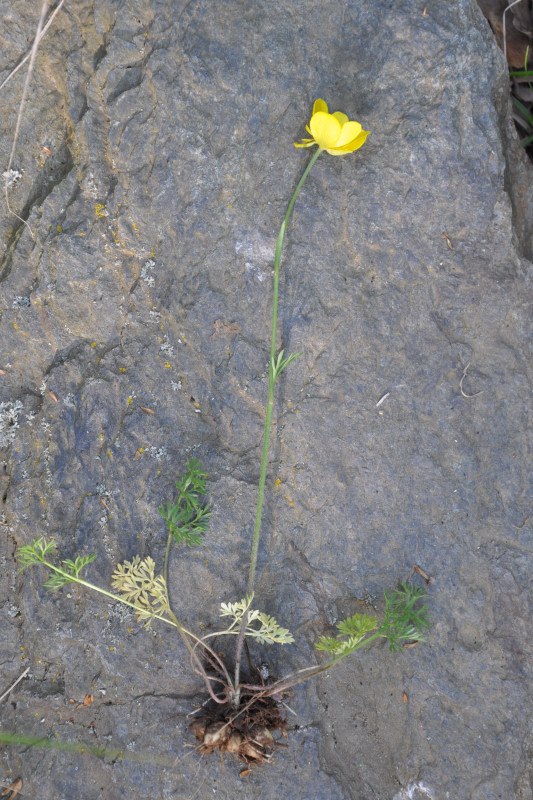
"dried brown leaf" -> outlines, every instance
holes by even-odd
[[[2,797],[10,798],[8,800],[13,800],[16,796],[21,790],[23,785],[21,778],[17,778],[11,785],[3,789],[1,793]]]

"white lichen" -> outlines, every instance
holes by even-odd
[[[14,186],[22,179],[23,171],[12,169],[10,169],[2,174],[7,184],[8,189]]]
[[[0,447],[7,447],[14,441],[17,430],[19,426],[18,421],[19,415],[22,410],[23,406],[21,401],[5,402],[0,403]]]

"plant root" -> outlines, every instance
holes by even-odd
[[[198,751],[206,756],[217,750],[222,754],[226,752],[236,757],[250,768],[270,761],[276,748],[289,746],[274,739],[273,732],[279,730],[286,739],[285,719],[274,698],[265,696],[262,691],[243,690],[241,697],[241,705],[237,710],[229,700],[224,706],[211,701],[201,709],[201,715],[189,726],[199,743]]]

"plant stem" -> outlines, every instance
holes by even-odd
[[[75,583],[97,592],[113,600],[136,610],[137,611],[145,611],[147,610],[106,590],[81,578],[73,576],[69,573],[65,571],[43,558],[39,558],[38,562],[55,572],[67,578],[69,583]],[[163,616],[157,614],[153,614],[153,618],[164,622],[174,627],[178,627],[175,622]],[[182,628],[183,632],[188,635],[193,636],[192,633],[184,628]]]
[[[210,685],[211,681],[199,657],[196,652],[196,646],[201,645],[222,671],[228,684],[231,688],[231,680],[229,675],[223,662],[212,649],[200,638],[183,628],[177,618],[171,607],[168,585],[168,564],[170,547],[172,539],[172,533],[168,533],[164,561],[163,576],[167,589],[168,611],[169,615],[178,629],[187,648],[191,658],[191,662],[195,662],[198,668],[210,695],[215,702],[220,703],[226,702],[216,697]],[[196,643],[193,647],[187,637],[191,637]]]
[[[192,658],[196,662],[209,693],[216,702],[221,702],[214,694],[210,684],[210,679],[207,675],[201,661],[195,651],[189,640],[192,639],[203,647],[219,661],[220,661],[209,646],[202,642],[196,635],[189,631],[181,625],[172,610],[169,608],[170,619],[164,616],[156,614],[151,615],[153,619],[157,619],[167,624],[177,628]],[[79,577],[75,577],[43,558],[39,558],[38,562],[47,567],[58,574],[68,578],[68,582],[77,584],[93,590],[107,597],[112,600],[120,603],[137,611],[144,611],[147,610],[106,590]],[[225,669],[224,671],[230,684],[232,684]]]
[[[321,665],[305,668],[288,675],[269,686],[267,691],[265,691],[265,696],[270,696],[286,690],[313,677],[326,671],[357,650],[378,638],[383,638],[383,634],[381,630],[362,640],[348,652],[338,656]]]
[[[271,421],[274,399],[274,393],[275,377],[273,367],[276,345],[280,264],[285,232],[294,205],[298,195],[313,165],[322,151],[319,147],[313,155],[300,180],[289,203],[287,211],[279,232],[275,251],[274,274],[273,304],[271,342],[269,368],[269,380],[261,467],[256,515],[252,546],[252,550],[247,593],[252,595],[254,588],[256,567],[257,561],[266,474]]]
[[[273,302],[268,391],[258,496],[249,573],[247,594],[252,595],[254,590],[255,576],[258,554],[268,455],[271,421],[274,402],[274,392],[276,377],[274,366],[276,346],[279,282],[281,256],[286,228],[296,200],[299,193],[313,165],[323,150],[319,147],[312,157],[296,187],[288,206],[286,214],[279,231],[275,250],[274,271]],[[240,693],[239,684],[241,659],[246,627],[248,620],[247,610],[243,616],[236,644],[235,671],[234,684],[235,692],[234,705],[238,708]]]

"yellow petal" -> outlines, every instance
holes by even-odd
[[[321,112],[328,113],[328,107],[326,103],[326,102],[321,99],[317,99],[314,104],[313,109],[313,115],[316,113]]]
[[[312,116],[310,123],[310,127],[312,135],[319,146],[325,149],[335,146],[340,136],[342,128],[337,119],[331,115],[324,112],[318,112]]]
[[[335,112],[331,115],[333,116],[338,120],[341,125],[341,126],[345,124],[349,121],[349,119],[347,115],[341,112]]]
[[[310,147],[316,144],[316,142],[312,139],[305,139],[300,142],[295,142],[294,145],[296,147],[300,147],[305,148]]]
[[[364,143],[370,132],[368,131],[361,130],[359,134],[350,142],[340,147],[328,148],[327,151],[330,155],[342,155],[353,152],[361,147]]]
[[[341,147],[351,142],[358,136],[362,129],[360,123],[353,121],[349,121],[343,125],[340,136],[335,145],[336,148]]]

